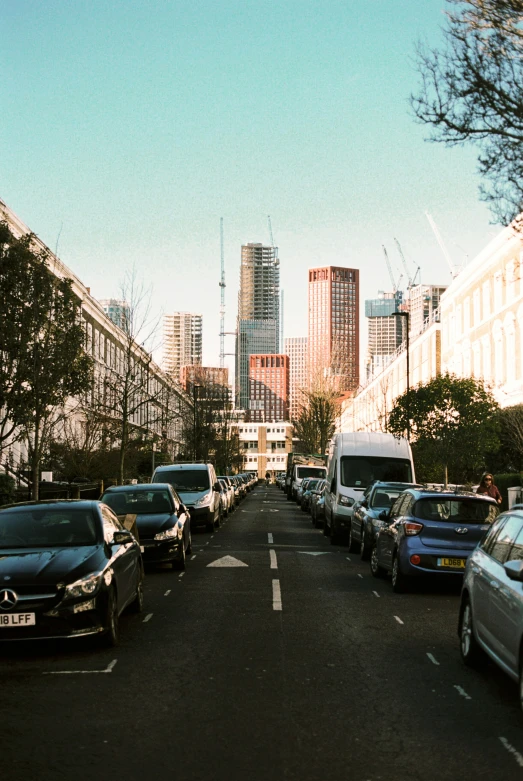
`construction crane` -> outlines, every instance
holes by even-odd
[[[425,214],[428,220],[434,234],[446,260],[450,270],[453,278],[460,272],[455,266],[439,232],[439,231],[432,217],[428,211],[425,211]]]
[[[271,219],[270,215],[268,215],[268,223],[270,238],[271,242],[271,246],[274,250],[274,240],[272,228]]]
[[[397,238],[394,238],[400,257],[402,261],[405,272],[407,277],[409,289],[415,285],[416,285],[416,279],[418,276],[418,281],[419,283],[420,267],[419,265],[417,268],[413,279],[410,275],[404,255],[400,244]]]
[[[224,368],[225,344],[225,289],[226,285],[225,280],[224,251],[223,220],[223,218],[220,218],[220,241],[221,263],[221,273],[219,285],[220,287],[220,350],[220,368]]]
[[[384,254],[388,270],[392,285],[394,296],[397,292],[403,275],[400,275],[397,283],[394,278],[390,261],[388,255],[387,250],[383,244],[382,247]]]

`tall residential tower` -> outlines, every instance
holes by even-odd
[[[176,312],[163,317],[163,369],[174,377],[176,381],[180,383],[180,374],[182,366],[195,365],[202,365],[202,315],[184,312]]]

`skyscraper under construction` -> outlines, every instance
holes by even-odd
[[[253,354],[274,354],[279,352],[279,261],[277,247],[265,246],[260,243],[250,243],[242,246],[241,253],[240,286],[238,304],[235,370],[236,406],[247,411],[249,407],[249,356]]]

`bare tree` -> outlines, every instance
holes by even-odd
[[[421,75],[421,85],[418,93],[411,97],[411,105],[419,121],[434,128],[431,140],[451,145],[472,142],[479,149],[479,171],[486,181],[481,188],[482,197],[489,203],[496,220],[507,224],[523,210],[523,0],[447,0],[450,6],[444,31],[446,45],[441,51],[419,43],[416,52],[416,63]]]

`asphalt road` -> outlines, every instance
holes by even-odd
[[[116,779],[267,781],[393,781],[479,779],[506,781],[523,778],[523,721],[515,685],[488,662],[479,672],[466,669],[460,660],[456,630],[459,595],[456,589],[428,586],[420,594],[394,595],[389,581],[372,579],[368,565],[342,546],[333,546],[277,488],[259,486],[213,536],[202,532],[193,536],[193,554],[183,575],[166,568],[147,572],[145,613],[122,617],[120,646],[100,651],[91,643],[6,644],[0,647],[0,778],[72,781]],[[233,563],[226,556],[247,566],[219,566]]]

